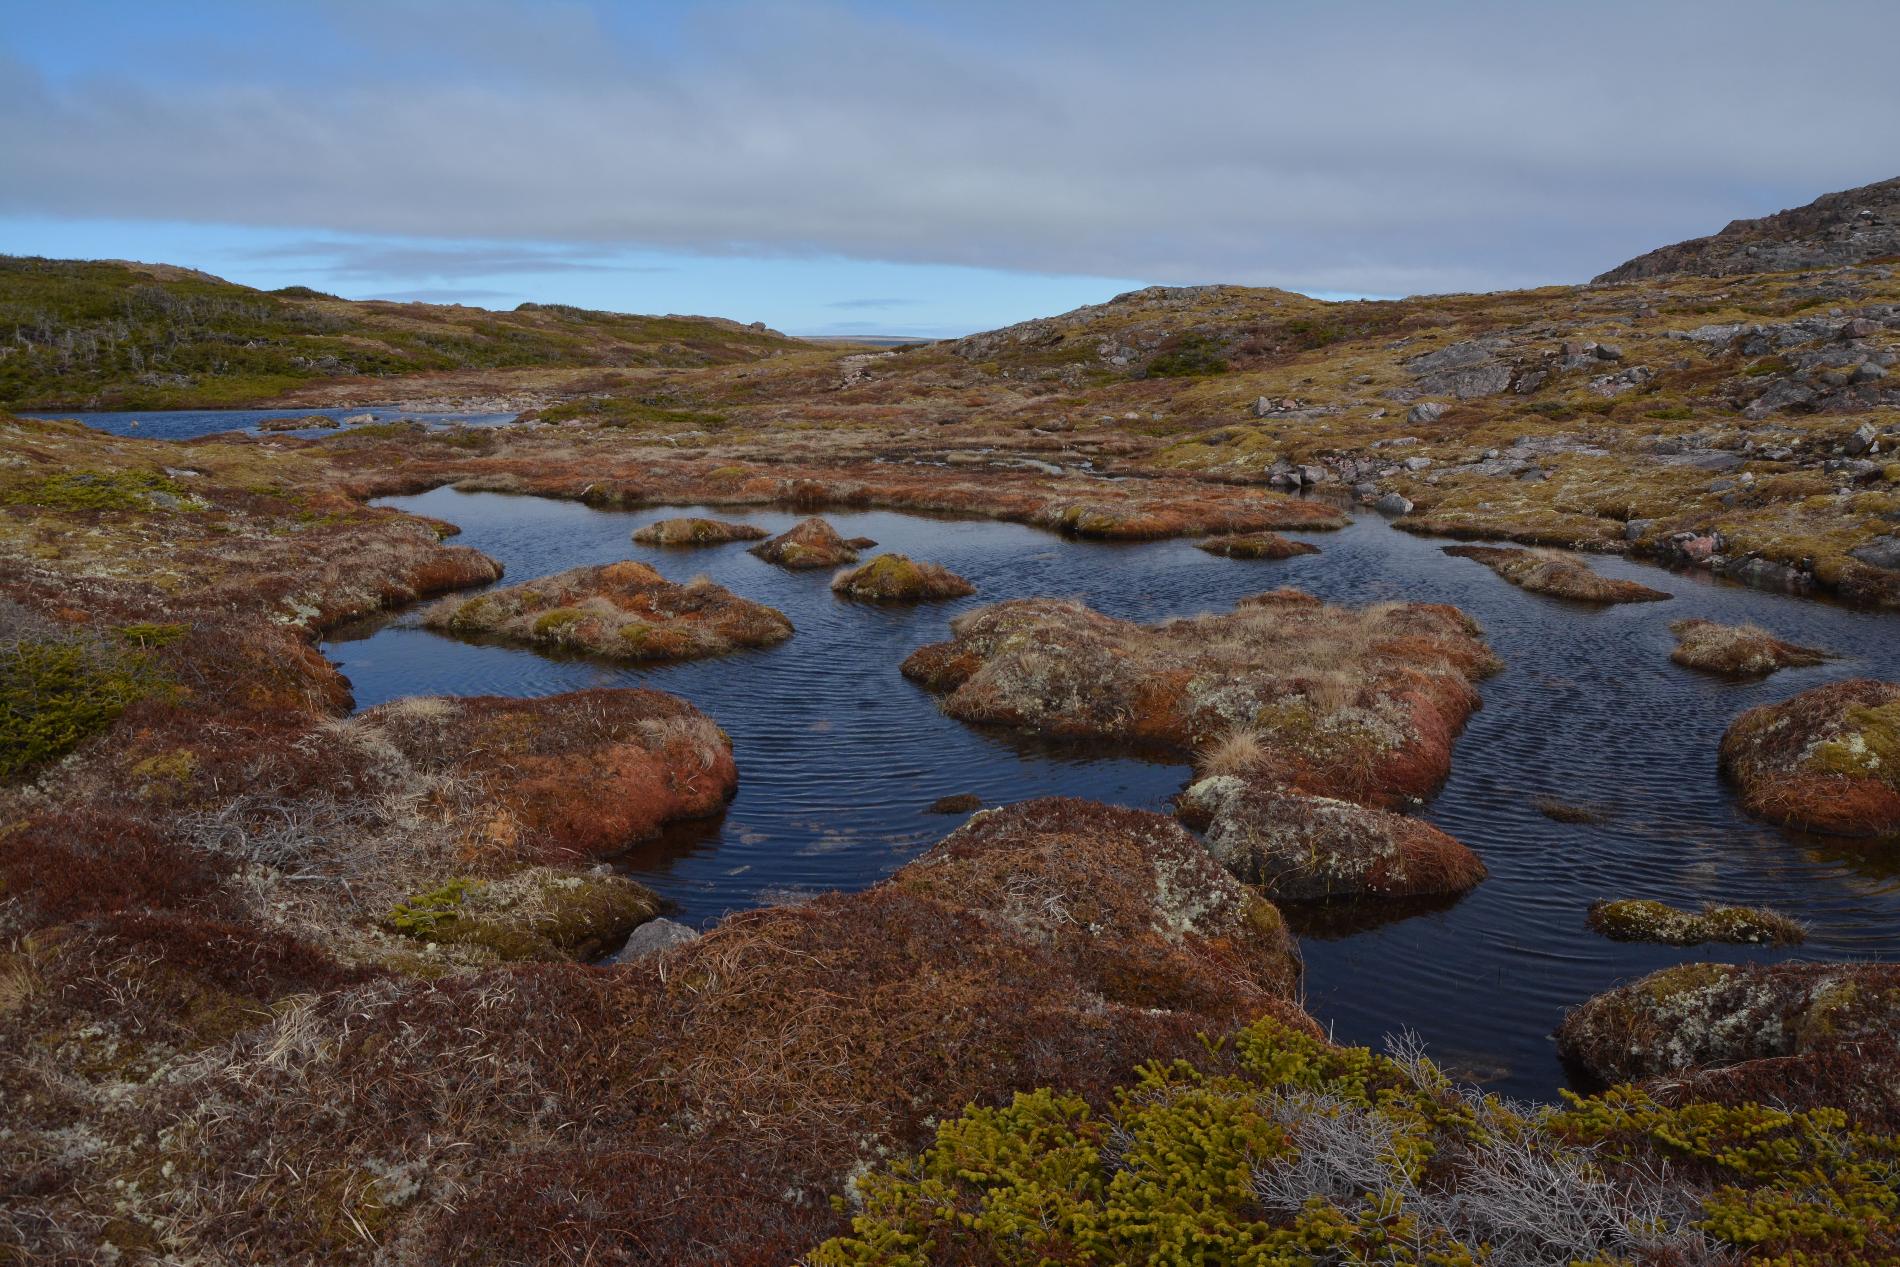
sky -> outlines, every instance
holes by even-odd
[[[1481,290],[1582,281],[1644,250],[1900,173],[1899,3],[1889,0],[1594,0],[1170,0],[1169,4],[1043,0],[589,3],[566,0],[141,0],[0,0],[0,253],[159,261],[201,268],[250,285],[505,308],[527,299],[637,312],[711,313],[805,334],[955,335],[1099,301],[1140,285],[1239,282],[1338,298]]]

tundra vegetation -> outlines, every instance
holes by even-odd
[[[976,586],[939,564],[914,560],[900,554],[886,552],[859,566],[842,571],[831,581],[831,590],[844,597],[877,602],[916,602],[964,597],[976,593]]]
[[[1799,922],[1767,909],[1707,904],[1699,912],[1683,911],[1651,899],[1622,899],[1594,903],[1586,916],[1591,929],[1616,940],[1689,946],[1712,942],[1747,944],[1790,945],[1805,941],[1806,930]]]
[[[740,597],[703,577],[677,585],[644,563],[625,561],[604,565],[579,567],[533,581],[488,590],[469,598],[444,599],[425,612],[424,625],[458,635],[489,638],[546,649],[569,650],[629,661],[693,659],[727,654],[739,649],[770,646],[792,637],[792,624],[779,610]]]
[[[694,547],[764,539],[772,534],[757,525],[731,522],[699,517],[679,517],[660,520],[636,530],[631,539],[638,544],[674,547]]]
[[[833,568],[857,562],[859,556],[856,549],[822,518],[812,517],[804,520],[790,529],[751,548],[751,553],[767,561],[789,569],[808,569]]]
[[[655,898],[598,863],[670,822],[718,812],[739,775],[717,721],[659,692],[594,690],[540,700],[402,700],[351,717],[349,688],[312,642],[340,621],[500,579],[496,562],[368,499],[448,485],[625,507],[677,505],[976,514],[1104,542],[1338,529],[1348,500],[1378,505],[1403,528],[1533,547],[1484,561],[1600,598],[1627,585],[1539,549],[1626,554],[1767,587],[1900,608],[1900,286],[1891,259],[1850,249],[1888,216],[1899,187],[1875,187],[1641,262],[1593,285],[1344,304],[1244,286],[1157,288],[969,338],[865,356],[705,319],[346,302],[300,288],[267,294],[164,266],[0,261],[0,402],[63,407],[361,404],[519,410],[512,427],[435,430],[404,423],[159,445],[0,415],[0,1176],[0,1261],[452,1262],[1231,1262],[1868,1266],[1896,1259],[1895,970],[1877,965],[1677,966],[1579,1005],[1559,1033],[1567,1057],[1613,1088],[1536,1110],[1457,1089],[1408,1047],[1387,1056],[1328,1044],[1298,1003],[1299,956],[1278,909],[1235,871],[1291,896],[1453,891],[1483,874],[1469,850],[1396,812],[1435,789],[1492,656],[1455,609],[1397,602],[1347,610],[1283,588],[1221,613],[1143,627],[1050,599],[972,611],[905,668],[965,721],[1156,746],[1193,763],[1213,852],[1173,818],[1060,799],[982,812],[876,887],[732,916],[699,938],[609,970],[583,963],[654,923]],[[1742,716],[1721,755],[1751,811],[1795,826],[1871,834],[1900,828],[1894,685],[1840,682]],[[556,641],[625,620],[619,600],[578,592],[534,611],[528,636]],[[621,570],[608,585],[660,596],[641,571]]]
[[[1008,601],[969,612],[951,622],[952,640],[922,647],[904,662],[903,674],[941,696],[944,712],[966,722],[1005,726],[1059,738],[1101,740],[1158,748],[1191,758],[1204,773],[1223,773],[1291,790],[1390,807],[1433,793],[1448,773],[1452,741],[1480,700],[1474,682],[1498,667],[1474,622],[1452,607],[1387,602],[1353,610],[1277,593],[1241,601],[1236,610],[1145,626],[1104,616],[1077,602],[1042,599]]]
[[[1679,642],[1670,659],[1681,665],[1731,677],[1764,677],[1784,667],[1811,667],[1822,663],[1829,657],[1825,651],[1784,641],[1757,625],[1730,626],[1700,619],[1683,619],[1669,626]]]
[[[1789,826],[1838,835],[1883,837],[1900,835],[1900,685],[1866,679],[1852,679],[1811,689],[1783,702],[1750,709],[1731,725],[1719,745],[1720,771],[1739,786],[1744,807],[1752,814]]]
[[[1478,546],[1451,546],[1443,550],[1448,555],[1471,559],[1487,566],[1510,583],[1535,593],[1585,602],[1608,603],[1659,601],[1670,599],[1671,595],[1633,581],[1602,577],[1577,555],[1557,550]]]
[[[1309,543],[1290,540],[1274,532],[1230,534],[1208,538],[1198,543],[1198,548],[1212,554],[1235,559],[1260,559],[1279,560],[1306,554],[1319,554],[1319,548]]]

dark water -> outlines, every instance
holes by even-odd
[[[264,419],[321,415],[339,419],[371,414],[378,423],[408,418],[434,427],[456,422],[472,425],[495,425],[513,420],[514,413],[418,413],[389,408],[317,408],[289,407],[272,409],[237,409],[182,411],[25,412],[18,416],[43,419],[71,419],[112,434],[163,440],[186,440],[227,431],[242,431],[258,435],[256,424]],[[314,428],[274,434],[309,437],[340,433],[338,429]]]
[[[789,573],[755,559],[740,546],[669,552],[630,544],[635,526],[694,507],[609,514],[570,503],[443,490],[383,503],[451,520],[518,581],[585,563],[639,557],[678,581],[699,573],[789,613],[799,633],[782,646],[714,661],[633,670],[458,642],[415,628],[412,615],[338,634],[325,648],[351,678],[362,707],[417,693],[534,695],[598,685],[653,685],[688,697],[733,735],[742,788],[726,816],[632,851],[623,865],[700,923],[792,893],[870,885],[925,848],[958,821],[923,812],[937,796],[974,791],[991,805],[1055,792],[1159,810],[1184,781],[1185,767],[1068,753],[972,730],[939,714],[932,697],[900,677],[897,666],[914,647],[943,638],[948,617],[981,603],[1022,596],[1078,596],[1112,615],[1143,620],[1228,608],[1237,597],[1286,583],[1347,604],[1396,599],[1453,602],[1479,619],[1508,669],[1483,685],[1485,704],[1458,745],[1452,778],[1424,815],[1476,849],[1492,876],[1458,903],[1363,930],[1303,929],[1309,1009],[1343,1041],[1372,1042],[1403,1027],[1419,1031],[1440,1061],[1512,1094],[1549,1098],[1564,1080],[1549,1035],[1566,1007],[1631,976],[1687,959],[1892,958],[1900,951],[1900,850],[1802,839],[1743,817],[1713,770],[1718,737],[1737,712],[1844,675],[1900,676],[1900,621],[1606,558],[1595,566],[1673,592],[1675,601],[1594,609],[1528,594],[1369,515],[1342,532],[1305,534],[1323,553],[1276,563],[1215,559],[1184,541],[1123,545],[1071,541],[1012,524],[934,520],[886,512],[828,515],[844,534],[945,564],[980,586],[975,598],[898,610],[847,603],[829,594],[827,572]],[[1722,947],[1688,950],[1609,943],[1583,927],[1592,899],[1627,896],[1769,904],[1811,923],[1811,942],[1794,952]],[[1739,686],[1673,666],[1668,622],[1686,615],[1763,624],[1784,636],[1841,652],[1840,660]],[[1602,824],[1557,824],[1531,807],[1536,796],[1600,804],[1610,815]],[[764,511],[745,517],[777,531],[798,516]]]

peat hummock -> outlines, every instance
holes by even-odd
[[[1198,543],[1198,548],[1210,553],[1230,558],[1279,560],[1306,554],[1318,554],[1319,548],[1308,543],[1290,540],[1272,532],[1259,532],[1215,536]]]
[[[768,562],[792,569],[832,568],[857,562],[859,556],[856,548],[839,535],[831,525],[821,518],[813,517],[801,522],[785,532],[750,548],[751,553]]]
[[[1356,609],[1270,597],[1271,601],[1244,601],[1231,613],[1142,625],[1107,617],[1077,602],[1021,599],[978,609],[951,622],[952,640],[920,648],[903,663],[903,674],[941,696],[944,712],[966,722],[1000,725],[1063,739],[1121,742],[1195,754],[1202,772],[1238,774],[1252,781],[1387,807],[1430,795],[1449,772],[1452,741],[1480,700],[1473,682],[1498,667],[1474,622],[1447,605],[1389,603]]]
[[[1584,602],[1611,603],[1659,601],[1669,599],[1671,595],[1636,582],[1602,577],[1575,555],[1548,549],[1519,549],[1507,547],[1461,545],[1444,547],[1445,554],[1481,562],[1512,584],[1533,592]]]
[[[918,602],[963,597],[976,593],[976,586],[938,564],[911,559],[901,554],[883,554],[858,567],[842,572],[832,580],[831,590],[843,597],[876,602]]]
[[[755,525],[698,517],[677,517],[657,521],[635,531],[630,539],[639,544],[673,547],[694,547],[715,545],[738,541],[755,541],[764,539],[770,535],[766,530]]]
[[[1809,667],[1823,663],[1828,657],[1825,651],[1788,642],[1755,625],[1732,626],[1701,619],[1685,619],[1670,624],[1679,644],[1669,657],[1677,664],[1731,677],[1764,677],[1784,667]]]
[[[487,591],[468,599],[446,600],[431,608],[422,619],[428,627],[459,635],[488,637],[544,649],[578,651],[626,661],[692,659],[773,645],[792,636],[792,623],[776,609],[741,598],[704,578],[677,585],[643,563],[625,561],[606,565],[577,568],[533,581]]]
[[[1179,815],[1202,829],[1209,852],[1242,881],[1258,885],[1276,901],[1354,898],[1394,898],[1460,893],[1480,882],[1487,874],[1482,863],[1468,848],[1433,826],[1405,816],[1349,802],[1264,788],[1232,775],[1217,775],[1195,782],[1180,797]]]
[[[1881,837],[1900,834],[1900,685],[1863,678],[1828,684],[1779,703],[1756,707],[1737,719],[1722,738],[1719,753],[1720,771],[1740,787],[1744,807],[1751,813],[1788,826],[1838,835]]]

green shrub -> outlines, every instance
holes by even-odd
[[[1251,1267],[1368,1264],[1419,1267],[1602,1267],[1718,1261],[1718,1240],[1785,1267],[1870,1266],[1896,1250],[1894,1173],[1900,1138],[1849,1130],[1842,1114],[1703,1105],[1668,1108],[1629,1088],[1536,1111],[1455,1088],[1426,1060],[1331,1046],[1266,1019],[1209,1048],[1207,1060],[1144,1067],[1100,1117],[1080,1097],[1039,1089],[998,1107],[973,1107],[939,1127],[932,1146],[856,1183],[864,1204],[850,1231],[811,1254],[812,1267],[950,1262],[1247,1264]]]
[[[1219,342],[1209,336],[1191,334],[1181,336],[1168,345],[1148,363],[1145,372],[1147,377],[1190,377],[1214,375],[1226,372],[1229,366]]]
[[[170,688],[144,655],[73,639],[25,641],[0,646],[0,781],[14,779],[32,766],[62,756],[109,726],[130,703]]]

